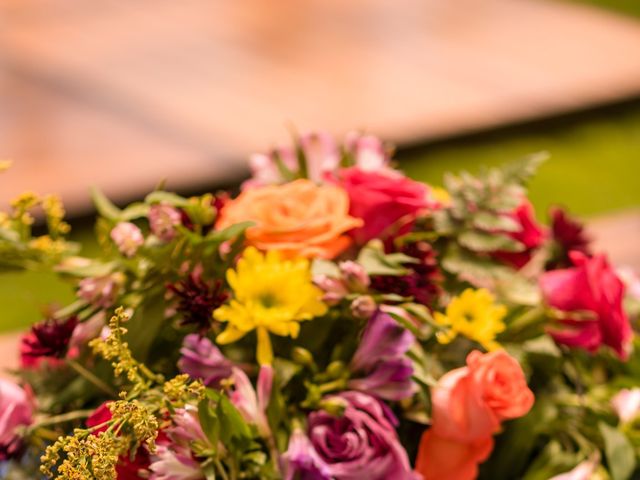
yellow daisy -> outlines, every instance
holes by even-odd
[[[452,299],[446,309],[446,314],[436,312],[433,317],[437,323],[449,328],[436,334],[437,340],[443,344],[449,343],[459,334],[477,342],[490,352],[501,347],[495,340],[495,336],[505,330],[504,318],[507,312],[506,306],[495,303],[494,295],[485,289],[475,289],[468,288],[460,295]]]
[[[216,340],[220,344],[228,344],[236,341],[255,329],[257,334],[257,360],[261,365],[272,364],[273,352],[269,333],[297,338],[300,328],[299,322],[325,314],[328,308],[321,300],[323,292],[313,284],[308,260],[304,259],[284,260],[278,252],[272,251],[263,254],[253,247],[248,247],[243,253],[237,264],[235,269],[228,269],[226,277],[235,297],[227,304],[215,310],[213,315],[216,320],[227,323],[225,330],[218,335]]]

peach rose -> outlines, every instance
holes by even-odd
[[[483,354],[476,350],[467,355],[467,366],[450,371],[441,378],[432,392],[432,427],[423,435],[415,468],[428,480],[473,480],[477,474],[477,465],[489,456],[493,443],[492,435],[499,431],[502,421],[523,416],[531,409],[535,397],[528,387],[522,369],[516,360],[503,350]],[[464,459],[458,461],[448,459]]]
[[[470,443],[463,443],[441,437],[433,434],[432,430],[426,430],[422,436],[415,467],[416,471],[421,474],[424,480],[460,480],[475,479],[478,474],[478,465],[488,458],[493,448],[493,440],[492,436]]]
[[[286,256],[318,257],[332,259],[348,247],[351,241],[345,233],[362,225],[362,221],[349,215],[349,201],[345,190],[333,185],[317,185],[310,180],[300,179],[290,183],[251,188],[245,190],[235,199],[228,202],[222,210],[216,228],[221,229],[240,222],[252,221],[256,224],[246,230],[246,242],[261,250],[279,250]]]
[[[534,397],[526,382],[522,369],[516,360],[503,350],[483,354],[477,350],[470,353],[467,358],[467,366],[449,372],[442,377],[432,393],[433,423],[432,429],[440,436],[464,442],[468,442],[487,437],[499,431],[501,421],[525,415],[533,405]]]

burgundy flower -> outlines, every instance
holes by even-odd
[[[540,280],[540,285],[545,302],[554,308],[565,312],[566,318],[560,321],[561,328],[551,330],[551,334],[558,343],[595,352],[602,344],[610,346],[623,360],[627,358],[630,350],[633,333],[628,317],[623,307],[624,285],[609,264],[604,255],[596,255],[590,258],[579,252],[571,252],[569,256],[573,264],[572,268],[549,271],[543,274]]]
[[[520,225],[520,230],[513,232],[504,232],[509,236],[523,245],[524,250],[517,252],[500,251],[495,253],[496,257],[506,263],[518,269],[524,266],[531,258],[534,251],[544,242],[546,234],[545,230],[536,221],[532,204],[525,198],[522,203],[512,212],[507,215],[514,220]]]
[[[585,232],[584,227],[580,222],[570,217],[564,209],[556,207],[552,209],[550,213],[551,219],[551,232],[555,247],[553,257],[547,266],[549,269],[567,267],[572,266],[569,257],[569,251],[577,251],[587,255],[591,255],[590,244],[591,240]]]
[[[201,337],[197,334],[190,334],[185,337],[182,347],[180,351],[181,355],[178,365],[181,371],[188,374],[192,378],[202,379],[204,384],[208,387],[215,388],[219,387],[221,380],[231,377],[232,371],[232,364],[209,339],[205,337]]]
[[[66,355],[72,335],[78,323],[77,317],[73,316],[65,320],[47,319],[37,324],[33,325],[29,333],[22,337],[20,349],[21,359],[22,366],[26,368],[35,367],[44,359],[61,359]]]
[[[412,480],[419,477],[412,471],[406,452],[400,443],[395,428],[398,422],[388,408],[372,396],[360,392],[348,391],[326,399],[340,401],[346,405],[342,416],[335,416],[323,410],[312,412],[308,418],[308,436],[319,457],[328,467],[331,477],[340,480],[359,480],[364,476],[370,480],[384,480],[392,478],[396,480]]]
[[[404,356],[415,340],[413,334],[402,327],[388,314],[378,311],[369,321],[362,336],[361,342],[351,362],[351,369],[356,372],[360,372],[361,377],[350,380],[349,387],[355,390],[365,391],[381,398],[394,401],[409,397],[414,394],[414,386],[411,379],[413,372],[412,362]]]
[[[149,453],[143,446],[137,449],[135,457],[132,460],[129,455],[124,455],[120,457],[116,466],[117,480],[138,480],[141,478],[146,478],[150,461]],[[92,428],[107,422],[112,419],[112,414],[108,406],[108,402],[105,402],[96,409],[86,421],[87,427]],[[107,430],[108,426],[105,425],[91,432],[95,435]]]
[[[212,321],[212,315],[213,311],[225,303],[229,296],[228,292],[224,290],[223,284],[221,280],[216,280],[212,282],[206,282],[202,277],[201,268],[197,268],[184,279],[173,284],[167,285],[167,289],[178,297],[177,310],[183,317],[180,323],[184,326],[191,325],[195,325],[200,333],[205,333],[210,329]]]
[[[406,244],[402,247],[401,252],[418,260],[418,263],[408,263],[403,266],[411,272],[403,276],[377,275],[371,277],[371,288],[379,292],[413,297],[414,301],[427,306],[431,305],[441,292],[440,282],[442,281],[442,274],[438,266],[435,252],[427,242],[420,241]]]

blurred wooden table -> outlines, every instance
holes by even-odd
[[[575,4],[540,0],[305,0],[179,0],[99,0],[5,0],[0,3],[0,158],[13,158],[16,164],[11,174],[0,176],[0,205],[25,188],[60,192],[72,211],[87,209],[87,185],[97,184],[118,200],[139,196],[163,178],[170,178],[170,188],[200,187],[239,178],[245,171],[244,156],[285,139],[289,121],[299,129],[326,128],[338,133],[361,127],[403,145],[601,104],[640,93],[640,25],[631,20]]]

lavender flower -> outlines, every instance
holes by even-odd
[[[342,480],[358,480],[365,476],[369,480],[383,480],[392,478],[396,480],[411,480],[419,478],[412,470],[406,452],[400,443],[395,430],[397,420],[386,406],[373,397],[360,392],[348,391],[326,399],[337,399],[347,402],[342,416],[335,416],[323,410],[312,412],[308,418],[308,435],[311,443],[320,458],[328,467],[330,477]]]
[[[301,429],[296,428],[291,435],[287,450],[282,456],[284,480],[331,480],[331,473],[329,467],[315,450],[309,439]]]
[[[356,390],[366,391],[386,400],[396,401],[413,395],[415,387],[411,380],[413,369],[411,361],[404,355],[414,342],[416,338],[411,333],[402,327],[388,314],[378,311],[371,318],[364,332],[359,346],[355,353],[350,366],[352,371],[364,373],[363,377],[350,380],[349,387]]]
[[[183,341],[183,345],[180,351],[182,355],[177,365],[183,373],[187,373],[190,377],[201,379],[206,386],[215,388],[219,387],[221,380],[231,377],[232,371],[232,364],[208,338],[200,336],[196,334],[190,334],[185,337]]]

